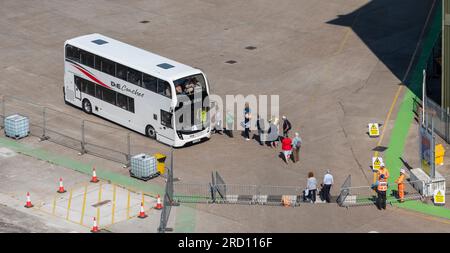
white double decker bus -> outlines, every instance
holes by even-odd
[[[207,79],[202,71],[110,38],[99,34],[89,34],[65,41],[64,98],[66,102],[83,109],[87,113],[97,115],[155,139],[163,143],[176,147],[210,138],[209,101],[208,102],[209,89]]]

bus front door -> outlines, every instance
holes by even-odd
[[[173,145],[174,137],[173,120],[173,114],[164,110],[160,110],[160,126],[158,130],[157,131],[157,139],[160,141],[169,145]]]
[[[79,87],[80,85],[80,83],[74,83],[75,98],[79,100],[81,100],[81,87]]]

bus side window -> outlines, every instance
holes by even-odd
[[[80,50],[77,48],[70,45],[66,45],[66,58],[73,60],[73,61],[80,62]]]
[[[110,103],[114,105],[116,105],[116,92],[108,89],[106,88],[104,88],[103,91],[103,100],[106,102]]]
[[[83,64],[85,65],[93,68],[94,66],[94,55],[90,53],[83,50],[80,50],[81,60],[81,64]]]
[[[134,103],[134,98],[130,97],[128,97],[128,110],[133,113],[135,112]]]
[[[127,81],[136,85],[141,86],[142,78],[141,72],[135,70],[130,68],[128,68],[128,76]]]
[[[95,64],[94,68],[97,70],[101,71],[101,63],[103,58],[97,55],[95,57]]]
[[[103,58],[101,58],[100,61],[101,71],[105,73],[110,75],[115,76],[115,63],[107,59]],[[96,65],[97,67],[97,62]]]
[[[143,74],[143,88],[144,88],[151,91],[156,92],[157,90],[157,79],[155,77],[145,74]]]
[[[99,85],[95,85],[95,97],[101,100],[103,100],[103,90],[106,88],[103,88],[103,87]]]
[[[117,63],[116,66],[117,70],[116,77],[121,79],[125,81],[127,80],[127,67],[126,67],[122,65]]]
[[[158,94],[164,95],[165,96],[171,98],[171,91],[169,83],[163,80],[158,79],[158,85],[157,90]]]
[[[128,99],[127,99],[128,97],[120,93],[117,93],[117,106],[125,110],[128,110]]]

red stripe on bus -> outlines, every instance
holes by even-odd
[[[78,66],[74,65],[75,67],[87,76],[92,80],[96,82],[96,83],[109,89],[111,89],[111,88],[99,80],[91,74],[89,73],[85,70]]]

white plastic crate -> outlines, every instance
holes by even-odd
[[[4,122],[5,130],[5,135],[16,139],[22,138],[29,135],[29,120],[27,117],[16,114],[15,114],[5,118]]]
[[[156,159],[154,156],[150,156],[144,153],[133,156],[131,159],[131,167],[130,172],[131,176],[142,179],[147,180],[154,177],[159,175],[159,171],[157,169],[156,163]]]

